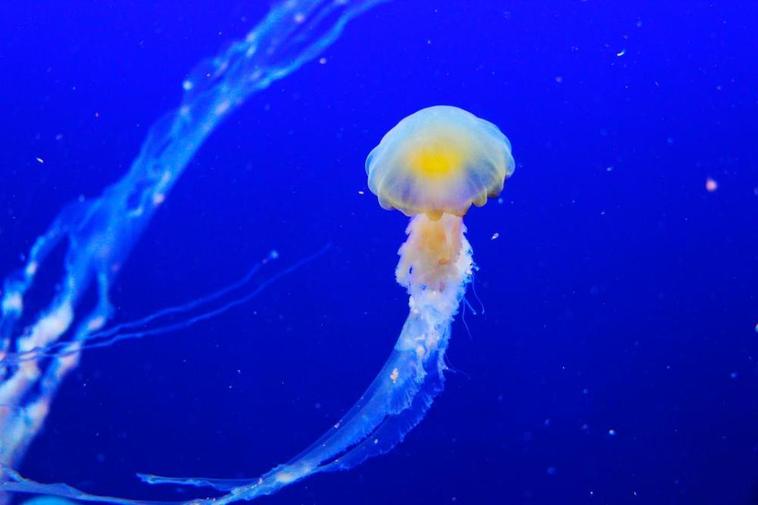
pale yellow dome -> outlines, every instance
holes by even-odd
[[[504,180],[512,174],[515,166],[509,141],[495,125],[460,108],[449,106],[435,106],[423,109],[403,119],[383,137],[379,145],[370,152],[366,161],[369,188],[377,196],[382,207],[388,209],[397,209],[410,216],[425,213],[435,218],[445,213],[463,216],[472,203],[478,206],[484,205],[488,197],[498,195],[503,188]]]

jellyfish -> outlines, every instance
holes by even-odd
[[[82,349],[182,328],[227,309],[249,298],[255,291],[231,299],[223,299],[238,283],[187,304],[167,309],[132,324],[110,329],[106,326],[115,312],[108,295],[130,252],[196,152],[219,124],[250,97],[312,60],[336,40],[349,21],[383,0],[285,0],[275,3],[267,15],[242,39],[231,44],[213,58],[201,61],[182,83],[183,97],[180,105],[157,120],[149,129],[145,141],[127,173],[96,197],[79,199],[64,207],[46,230],[36,239],[25,259],[25,265],[5,278],[0,295],[0,503],[4,503],[4,479],[19,482],[23,479],[13,470],[42,426],[57,391],[65,377],[78,364]],[[55,293],[38,311],[30,307],[31,291],[41,288]],[[43,267],[58,276],[53,285],[39,286],[38,273]],[[182,318],[177,324],[160,319],[168,314]],[[63,261],[56,265],[54,251],[64,249]],[[31,483],[26,490],[36,492]]]
[[[409,294],[409,313],[392,352],[377,376],[352,408],[308,448],[291,460],[256,478],[234,479],[171,477],[141,474],[140,478],[147,483],[205,487],[226,493],[220,497],[194,500],[185,503],[193,505],[210,504],[221,505],[268,495],[305,478],[320,473],[350,469],[369,458],[391,451],[421,420],[444,385],[445,355],[451,332],[451,325],[471,279],[474,266],[471,247],[465,236],[464,216],[472,205],[481,206],[502,190],[505,179],[513,173],[515,166],[509,141],[495,125],[457,107],[435,106],[420,110],[399,122],[369,154],[366,163],[369,187],[384,208],[398,210],[410,217],[406,240],[399,250],[400,257],[395,273],[396,280]],[[76,499],[104,501],[123,504],[133,503],[125,499],[96,497],[61,484],[35,485],[38,491]],[[24,489],[30,482],[18,480],[5,485],[8,490]]]

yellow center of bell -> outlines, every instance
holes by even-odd
[[[464,166],[464,161],[466,157],[465,149],[461,146],[451,142],[438,141],[431,144],[422,145],[411,150],[408,157],[408,165],[412,173],[421,179],[437,180],[450,178],[460,173]]]

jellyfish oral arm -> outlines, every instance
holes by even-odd
[[[414,217],[407,229],[408,238],[399,251],[400,259],[396,273],[397,280],[409,292],[409,313],[391,355],[366,391],[352,408],[311,446],[287,463],[276,467],[258,478],[244,479],[222,479],[195,477],[169,477],[141,474],[140,479],[151,484],[166,484],[210,488],[227,494],[219,497],[188,501],[188,505],[214,504],[221,505],[272,494],[285,487],[312,475],[323,472],[349,470],[367,459],[391,451],[421,421],[444,386],[445,354],[450,336],[450,328],[471,277],[473,264],[471,248],[464,235],[465,228],[460,217],[446,214],[436,221],[423,214]],[[7,491],[43,493],[87,501],[101,501],[105,503],[131,504],[137,502],[119,498],[95,496],[62,484],[41,484],[30,481],[9,470],[0,488]]]
[[[324,435],[300,455],[247,484],[213,479],[189,479],[142,476],[147,482],[207,486],[229,493],[213,502],[225,503],[267,495],[315,473],[349,469],[369,458],[391,450],[419,423],[444,385],[445,353],[449,341],[451,324],[463,297],[473,269],[472,250],[466,239],[462,217],[472,205],[480,206],[502,190],[505,178],[513,172],[514,163],[509,142],[496,126],[456,107],[436,106],[420,110],[399,122],[369,154],[366,163],[369,187],[384,208],[396,208],[412,218],[407,230],[408,238],[400,249],[396,280],[408,290],[410,312],[392,353],[377,377],[352,409]]]
[[[276,467],[259,478],[246,481],[198,478],[177,478],[141,475],[144,482],[207,487],[230,493],[214,500],[214,504],[231,503],[238,500],[249,500],[276,492],[280,489],[316,473],[351,469],[367,459],[390,451],[422,420],[435,398],[443,390],[445,365],[444,358],[450,335],[450,328],[471,277],[473,265],[471,249],[464,235],[465,228],[460,217],[446,214],[434,221],[425,215],[414,216],[408,228],[409,238],[401,248],[397,274],[398,281],[409,293],[409,313],[393,351],[376,378],[350,411],[307,449],[287,463]]]

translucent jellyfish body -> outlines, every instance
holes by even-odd
[[[224,505],[269,495],[315,474],[351,469],[368,459],[386,453],[402,442],[410,431],[420,423],[445,385],[445,354],[451,337],[452,325],[474,271],[473,251],[466,237],[463,216],[472,204],[483,205],[489,196],[498,194],[514,165],[508,140],[495,126],[455,107],[431,107],[409,116],[390,131],[370,154],[366,164],[370,187],[385,208],[396,208],[411,216],[406,232],[409,236],[399,250],[400,260],[395,273],[398,283],[408,291],[408,314],[397,340],[384,365],[360,398],[337,422],[330,423],[323,435],[297,456],[257,477],[225,479],[194,477],[170,477],[141,473],[140,478],[147,483],[209,488],[223,495],[180,502],[184,505]],[[29,481],[10,469],[5,469],[5,475],[0,471],[0,491],[41,493],[74,499],[128,505],[160,503],[91,495],[63,484],[45,484]]]
[[[378,198],[381,206],[386,209],[397,209],[409,216],[425,213],[434,220],[445,213],[463,216],[472,204],[482,206],[489,197],[498,195],[502,189],[504,180],[512,174],[515,167],[509,140],[495,125],[464,110],[453,106],[434,106],[417,111],[403,119],[383,137],[380,143],[371,152],[365,162],[369,188]]]

